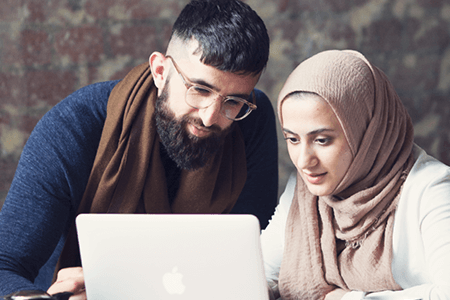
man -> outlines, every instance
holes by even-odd
[[[11,187],[0,215],[0,296],[16,291],[36,289],[45,290],[50,286],[54,270],[61,270],[49,293],[70,291],[83,300],[83,282],[73,218],[80,213],[251,213],[257,215],[264,229],[277,203],[277,145],[274,114],[270,102],[263,93],[254,89],[267,62],[269,50],[269,39],[263,22],[251,8],[237,0],[195,1],[185,7],[175,23],[166,53],[153,52],[147,64],[137,66],[121,81],[99,83],[81,89],[60,102],[40,120],[25,146]]]

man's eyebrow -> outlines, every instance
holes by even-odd
[[[203,80],[204,79],[189,78],[190,81],[195,84],[207,87],[217,92],[217,93],[221,94],[218,89],[218,88],[211,84]],[[222,96],[229,97],[240,97],[238,98],[248,99],[250,96],[250,94],[232,94],[230,95],[224,95]]]

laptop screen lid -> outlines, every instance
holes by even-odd
[[[189,215],[167,214],[82,214],[77,217],[76,222],[87,295],[88,300],[115,299],[204,299],[227,300],[231,299],[260,300],[268,299],[268,292],[263,267],[260,245],[260,229],[258,219],[251,215]]]

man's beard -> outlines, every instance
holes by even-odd
[[[157,99],[155,105],[155,112],[156,128],[162,143],[171,159],[176,163],[179,168],[189,170],[194,170],[203,167],[207,162],[221,147],[225,137],[231,130],[232,126],[222,131],[216,124],[208,128],[211,132],[206,138],[200,138],[191,134],[186,129],[188,124],[194,124],[198,127],[204,127],[201,119],[190,117],[186,115],[177,120],[174,114],[167,105],[168,93],[167,81],[161,94]]]

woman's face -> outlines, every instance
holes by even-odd
[[[353,159],[350,148],[341,126],[330,105],[318,95],[310,94],[303,94],[299,96],[293,95],[286,99],[281,106],[282,122],[282,128],[284,136],[287,142],[287,146],[290,157],[311,193],[318,196],[332,195],[336,188],[343,178],[347,171]]]

